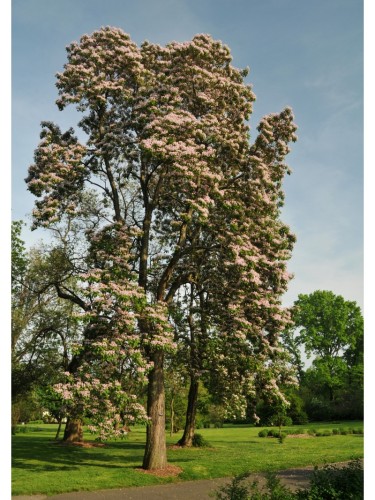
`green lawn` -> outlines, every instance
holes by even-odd
[[[296,438],[288,437],[282,445],[274,438],[259,438],[258,433],[261,429],[248,426],[226,426],[221,429],[204,429],[198,430],[210,444],[211,448],[191,449],[168,449],[168,463],[182,467],[183,473],[177,478],[158,478],[141,472],[136,469],[142,462],[145,439],[145,428],[139,427],[133,429],[126,440],[108,442],[104,448],[62,447],[53,442],[56,426],[52,425],[27,426],[28,432],[18,433],[13,437],[12,468],[12,495],[31,494],[53,494],[72,491],[89,490],[158,484],[175,481],[231,476],[247,470],[255,472],[277,470],[308,465],[318,465],[330,462],[337,462],[363,457],[363,435],[354,434],[307,438]],[[347,428],[363,428],[363,422],[347,422],[338,424],[324,423],[287,427],[288,431],[301,433],[309,428],[317,431]],[[175,444],[179,436],[175,435],[172,439],[168,435],[168,444]],[[92,437],[87,432],[86,437],[89,441]]]

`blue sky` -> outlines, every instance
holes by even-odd
[[[77,124],[77,115],[72,111],[59,112],[55,104],[57,93],[54,74],[61,70],[66,59],[65,47],[82,35],[107,25],[119,27],[129,34],[138,44],[144,40],[164,44],[173,40],[183,41],[191,39],[196,33],[208,33],[231,47],[234,66],[251,68],[247,78],[257,96],[251,121],[252,139],[256,137],[256,127],[262,115],[279,111],[286,105],[292,106],[298,128],[298,142],[294,144],[288,162],[294,172],[285,181],[286,201],[282,216],[298,237],[289,269],[295,276],[284,299],[285,305],[291,305],[300,293],[310,293],[317,289],[331,290],[363,306],[363,3],[359,0],[178,0],[12,0],[12,219],[26,219],[33,206],[33,197],[27,192],[24,180],[33,158],[33,152],[39,141],[40,121],[53,120],[64,129]],[[43,234],[25,229],[23,237],[30,244],[34,244]]]

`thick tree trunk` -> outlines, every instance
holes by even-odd
[[[83,440],[83,430],[82,421],[79,419],[74,419],[68,418],[65,429],[63,439],[64,442],[82,442]]]
[[[182,437],[178,442],[178,445],[186,447],[191,447],[193,444],[193,439],[195,431],[196,420],[197,402],[198,396],[199,382],[196,378],[192,376],[191,378],[188,399],[188,404],[186,414],[186,419],[184,433]]]
[[[166,447],[165,424],[165,403],[164,380],[163,364],[164,360],[164,356],[163,352],[157,352],[151,357],[154,363],[154,367],[149,374],[148,395],[147,409],[150,422],[147,426],[147,432],[146,447],[143,462],[143,468],[148,470],[155,469],[162,469],[166,467],[167,463]]]

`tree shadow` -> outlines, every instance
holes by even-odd
[[[60,446],[58,442],[48,441],[44,438],[33,438],[32,440],[22,439],[13,441],[12,464],[14,468],[22,469],[32,471],[39,471],[76,470],[84,466],[88,466],[118,469],[128,466],[124,462],[131,463],[133,467],[135,463],[142,463],[144,443],[133,443],[124,442],[107,444],[105,448],[87,448],[75,446]],[[120,451],[124,451],[123,455]]]

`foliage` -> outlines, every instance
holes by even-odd
[[[250,484],[243,484],[245,480],[249,478],[251,472],[245,472],[233,478],[231,482],[215,493],[218,500],[283,500],[302,499],[311,500],[331,500],[338,499],[359,500],[363,498],[363,466],[359,459],[351,462],[345,467],[338,467],[334,465],[327,465],[320,469],[316,468],[312,477],[309,488],[304,490],[298,490],[294,492],[282,484],[279,478],[273,473],[266,474],[266,484],[263,488],[259,485],[259,481],[254,481]]]
[[[249,475],[250,473],[246,472],[233,478],[229,484],[222,487],[220,489],[216,494],[216,498],[219,500],[228,500],[226,499],[235,500],[246,500],[248,497],[248,489],[245,485],[241,484]]]
[[[258,437],[267,437],[268,435],[268,430],[266,429],[262,429],[262,430],[258,432]]]
[[[23,279],[27,270],[28,262],[24,240],[23,242],[22,237],[22,228],[24,225],[23,221],[12,221],[11,230],[11,269],[12,287],[12,291],[19,288],[22,284]]]
[[[351,500],[358,500],[363,498],[363,464],[358,460],[353,460],[345,467],[341,468],[334,465],[328,465],[320,469],[316,468],[311,482],[309,490],[305,491],[299,492],[297,498],[312,500],[328,500],[340,498]]]
[[[79,336],[76,324],[72,318],[74,306],[58,298],[54,289],[49,285],[48,276],[52,268],[56,274],[61,267],[57,254],[42,245],[27,250],[21,238],[22,221],[17,221],[12,223],[12,382],[12,427],[19,422],[40,418],[45,407],[39,396],[44,391],[48,391],[48,386],[59,379],[60,373],[67,367],[71,353],[71,342]]]
[[[321,291],[319,290],[309,295],[300,294],[293,308],[292,315],[296,326],[301,328],[299,336],[305,347],[306,353],[309,355],[313,353],[323,359],[331,359],[339,356],[341,352],[349,347],[355,346],[358,338],[363,334],[363,318],[360,309],[355,302],[347,301],[341,296],[335,296],[331,291]]]
[[[266,474],[266,485],[262,488],[257,480],[253,481],[249,484],[242,484],[252,474],[249,472],[245,472],[235,477],[234,477],[230,483],[216,492],[216,499],[220,500],[291,500],[295,497],[288,488],[281,484],[280,480],[272,473]]]
[[[300,294],[291,311],[295,327],[285,330],[283,335],[284,343],[299,367],[300,395],[304,402],[304,408],[310,420],[317,420],[363,418],[363,318],[360,309],[355,302],[347,301],[341,296],[333,294],[333,292],[318,290],[308,295]],[[303,347],[308,356],[314,356],[311,366],[304,372],[298,361],[298,346]]]
[[[167,365],[165,375],[166,406],[166,425],[169,429],[171,434],[178,432],[184,427],[186,410],[187,391],[185,375],[178,370],[174,365]]]
[[[33,420],[40,418],[42,413],[42,407],[41,407],[37,397],[35,391],[30,391],[25,393],[22,398],[18,398],[12,402],[12,430],[20,423],[26,423]]]
[[[192,441],[192,445],[195,447],[201,448],[202,447],[206,447],[210,446],[210,444],[201,434],[197,433],[195,433]]]

